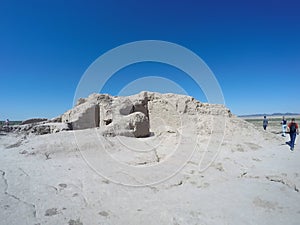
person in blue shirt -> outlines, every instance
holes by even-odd
[[[286,135],[287,121],[283,115],[283,117],[281,122],[282,128],[282,136],[285,137]]]
[[[266,130],[266,129],[268,125],[268,120],[266,116],[264,116],[263,125],[264,130]]]

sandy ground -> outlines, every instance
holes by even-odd
[[[196,140],[193,131],[181,134],[171,131],[166,132],[147,138],[139,139],[124,137],[100,137],[95,129],[72,131],[40,136],[29,136],[1,133],[0,138],[0,224],[61,224],[76,225],[85,224],[89,225],[98,224],[170,224],[175,225],[196,224],[299,224],[300,218],[300,162],[300,148],[297,144],[293,153],[285,143],[289,139],[269,132],[256,131],[254,125],[243,123],[238,119],[231,121],[226,130],[224,140],[217,152],[217,158],[212,162],[213,156],[203,157],[209,143],[214,143],[207,134]],[[242,129],[234,129],[234,123],[244,124]]]

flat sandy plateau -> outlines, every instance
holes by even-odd
[[[216,141],[208,134],[196,138],[193,131],[188,132],[166,131],[148,138],[106,137],[99,135],[97,129],[90,129],[79,131],[64,131],[60,133],[36,136],[25,136],[21,134],[11,134],[1,133],[0,138],[0,224],[53,224],[84,225],[103,224],[161,224],[165,225],[202,224],[299,224],[300,218],[300,148],[297,144],[293,153],[285,143],[290,139],[271,132],[263,132],[253,125],[237,119],[231,119],[220,147],[216,146],[206,152],[208,144]],[[234,124],[241,128],[236,130]]]

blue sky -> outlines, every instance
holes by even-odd
[[[214,73],[222,89],[227,107],[235,114],[269,113],[278,112],[300,112],[300,101],[298,95],[300,79],[300,4],[297,0],[253,1],[169,1],[145,1],[141,0],[115,1],[37,1],[30,1],[1,0],[0,8],[0,119],[22,120],[34,117],[42,117],[51,118],[62,113],[72,107],[74,94],[81,77],[92,62],[109,50],[125,43],[142,40],[162,40],[176,43],[191,50],[201,57]],[[172,80],[188,93],[201,101],[206,101],[204,95],[184,73],[170,66],[157,63],[139,63],[117,72],[101,91],[116,95],[129,83],[146,76],[157,76]],[[162,92],[164,87],[158,87]]]

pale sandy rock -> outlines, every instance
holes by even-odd
[[[150,130],[148,117],[143,113],[139,112],[135,112],[131,114],[130,113],[129,128],[132,129],[135,137],[146,137],[150,135],[149,130]]]
[[[33,134],[42,135],[46,134],[55,133],[63,131],[71,130],[71,128],[67,123],[51,122],[45,121],[41,121],[43,122],[39,122],[22,125],[16,125],[11,127],[13,132],[28,134]]]
[[[106,94],[92,94],[87,98],[83,99],[79,99],[76,106],[62,115],[62,122],[67,123],[71,123],[74,130],[100,127],[105,135],[111,135],[109,136],[119,135],[132,136],[133,131],[135,137],[142,137],[149,136],[150,132],[164,132],[166,127],[172,127],[172,130],[180,130],[185,125],[181,117],[188,116],[197,123],[200,116],[211,115],[215,115],[227,117],[231,116],[230,111],[221,105],[213,105],[200,102],[189,96],[173,94],[164,94],[149,92],[142,92],[135,95],[124,97],[113,97]],[[136,122],[132,123],[128,120],[127,116],[139,112],[146,116],[134,116]]]
[[[115,136],[117,135],[131,137],[147,137],[150,135],[148,118],[143,113],[139,112],[135,112],[121,118],[117,118],[113,120],[115,121],[102,129],[102,132],[104,136]]]
[[[120,106],[119,113],[122,115],[128,115],[134,112],[134,106],[132,102],[133,101],[128,100],[130,99],[125,99],[125,101],[121,102],[120,101],[120,105],[119,108]]]
[[[31,133],[35,133],[39,135],[54,133],[70,130],[70,129],[66,123],[43,123],[45,124],[40,124],[35,126],[32,128]]]
[[[189,96],[174,94],[163,94],[151,92],[142,92],[136,95],[115,97],[105,94],[92,94],[87,98],[79,99],[75,107],[69,110],[60,116],[48,121],[48,122],[57,124],[57,126],[53,125],[45,124],[47,121],[36,123],[30,123],[26,126],[19,126],[14,128],[15,131],[22,131],[40,134],[44,134],[56,132],[63,130],[77,130],[93,128],[100,128],[104,135],[113,136],[120,135],[134,137],[145,137],[150,136],[151,132],[159,134],[172,131],[182,133],[189,124],[196,124],[197,129],[197,133],[210,133],[218,128],[215,124],[208,126],[207,122],[211,116],[217,116],[227,118],[232,116],[231,111],[222,105],[215,105],[206,103],[202,103]],[[184,119],[189,116],[188,120]]]
[[[74,130],[85,129],[89,128],[98,127],[99,125],[99,105],[93,102],[85,102],[75,107],[71,110],[68,111],[62,115],[62,122],[66,123],[71,122]]]
[[[86,102],[86,99],[82,98],[79,98],[76,103],[76,106],[80,105]]]
[[[150,136],[149,128],[149,124],[147,104],[148,104],[147,98],[147,94],[143,93],[138,95],[129,97],[113,97],[108,95],[98,94],[93,94],[85,99],[81,99],[79,103],[72,109],[62,115],[62,121],[66,123],[71,123],[74,130],[100,127],[105,135],[113,136],[120,135],[139,137]],[[139,112],[139,114],[135,113]]]

